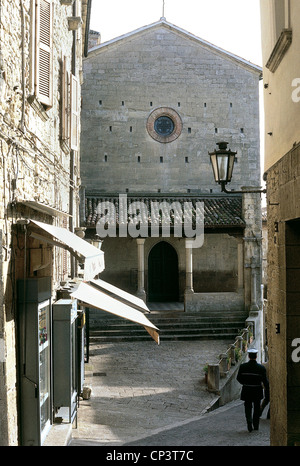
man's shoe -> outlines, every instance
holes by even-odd
[[[252,423],[251,422],[247,422],[247,427],[249,432],[252,432],[253,428],[252,427]]]

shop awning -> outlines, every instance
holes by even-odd
[[[102,291],[91,283],[83,282],[79,284],[78,288],[71,293],[71,296],[87,307],[92,307],[100,310],[105,311],[143,326],[153,339],[159,344],[159,329],[149,321],[145,315],[140,311],[124,303]]]
[[[104,262],[104,252],[89,243],[76,235],[65,228],[55,226],[34,220],[30,220],[31,223],[50,235],[58,241],[52,240],[46,236],[40,235],[34,232],[30,232],[30,236],[68,250],[71,254],[77,258],[79,262],[84,263],[84,281],[92,280],[95,276],[103,271],[105,267]]]
[[[143,300],[112,285],[106,282],[101,279],[90,280],[90,282],[94,287],[111,296],[116,298],[120,301],[133,307],[139,310],[150,313],[150,311]]]

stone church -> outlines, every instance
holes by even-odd
[[[247,313],[260,307],[261,263],[261,199],[259,194],[224,194],[215,181],[208,152],[213,152],[220,141],[225,141],[236,154],[231,190],[240,190],[244,187],[260,188],[259,85],[261,68],[172,24],[163,19],[105,43],[93,45],[84,61],[84,79],[82,95],[81,174],[83,188],[81,194],[81,226],[85,228],[86,239],[102,239],[102,249],[105,253],[106,266],[101,278],[150,302],[180,302],[186,312],[242,310]],[[196,238],[177,227],[184,222],[186,206],[192,218],[191,223],[195,230],[196,206],[202,206],[203,226],[201,246],[195,247]],[[169,209],[169,229],[164,230],[165,223],[164,208]]]

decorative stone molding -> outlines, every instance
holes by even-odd
[[[182,131],[183,124],[181,119],[179,115],[176,111],[171,108],[167,107],[161,107],[152,111],[148,118],[146,127],[149,134],[153,139],[159,142],[164,143],[168,143],[173,141],[179,137]],[[157,120],[162,117],[166,117],[171,120],[173,124],[172,129],[164,134],[158,132],[155,125]]]
[[[82,22],[82,21],[81,17],[68,17],[68,26],[69,30],[76,30],[81,26]]]
[[[292,42],[292,30],[290,29],[283,29],[279,38],[271,54],[267,63],[266,62],[266,67],[272,72],[274,73],[280,64],[283,58],[290,46]]]
[[[41,119],[45,122],[49,119],[49,117],[44,107],[39,101],[36,97],[35,95],[30,95],[27,99],[32,108],[33,108]]]

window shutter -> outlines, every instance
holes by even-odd
[[[69,82],[66,62],[66,57],[63,57],[62,68],[61,96],[61,137],[64,142],[68,144],[70,137],[70,127],[69,129],[70,115],[69,95],[68,80]]]
[[[79,150],[79,85],[78,80],[75,76],[71,74],[70,82],[71,86],[70,90],[71,110],[70,132],[71,148],[73,150]]]
[[[52,27],[53,21],[52,0],[36,0],[36,56],[35,73],[36,95],[40,102],[49,107],[52,106],[52,38],[53,32]]]

